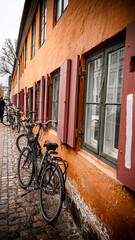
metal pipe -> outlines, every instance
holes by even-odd
[[[19,75],[20,67],[20,62],[18,58],[17,61],[17,108],[19,108],[19,77],[20,73]]]

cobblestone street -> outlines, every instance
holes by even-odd
[[[8,127],[6,127],[0,123],[0,240],[9,239],[14,239],[18,240],[29,239],[67,239],[71,240],[76,239],[80,240],[82,239],[80,234],[74,223],[70,213],[65,205],[64,205],[61,213],[58,219],[52,224],[46,223],[42,216],[40,211],[38,191],[33,192],[21,197],[21,193],[22,194],[26,192],[20,187],[18,183],[17,172],[17,163],[19,154],[16,146],[16,142],[17,132]]]

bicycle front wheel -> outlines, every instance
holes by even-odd
[[[10,121],[9,117],[10,119],[9,115],[4,115],[3,118],[3,124],[6,126],[10,126],[11,125]]]
[[[17,122],[17,132],[20,133],[20,123],[18,119]]]
[[[12,129],[13,131],[16,127],[16,121],[15,117],[12,117]]]
[[[64,181],[60,167],[54,163],[52,163],[48,165],[45,170],[42,177],[40,187],[40,193],[39,197],[40,201],[40,206],[42,214],[45,220],[50,223],[56,220],[58,217],[60,213],[62,206],[63,201],[65,196],[65,186]]]
[[[27,147],[28,143],[28,139],[27,134],[22,134],[18,136],[16,140],[16,145],[18,149],[19,152],[21,153],[24,147]]]
[[[33,161],[32,156],[33,158],[32,151],[31,152],[29,148],[28,148],[24,148],[21,153],[19,158],[17,170],[18,176],[18,180],[21,187],[25,189],[32,183],[33,177]]]

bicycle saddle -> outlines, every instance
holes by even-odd
[[[54,149],[58,148],[58,144],[51,142],[47,140],[46,140],[43,146],[43,147],[47,147],[47,150],[56,150]]]
[[[35,125],[32,123],[26,123],[25,127],[28,128],[34,128]]]

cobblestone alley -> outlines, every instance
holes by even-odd
[[[21,240],[26,239],[63,239],[63,240],[67,239],[71,240],[76,239],[80,240],[82,239],[80,234],[74,223],[70,213],[64,204],[61,214],[56,222],[50,225],[44,221],[40,211],[39,200],[38,195],[38,191],[30,193],[23,197],[20,195],[26,191],[20,188],[17,177],[17,161],[19,155],[16,146],[16,141],[17,133],[10,128],[6,127],[0,123],[0,240],[11,239]]]

